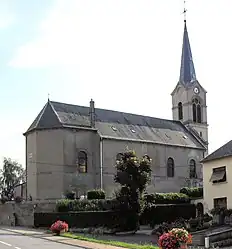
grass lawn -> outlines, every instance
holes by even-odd
[[[102,240],[100,240],[96,238],[85,237],[85,236],[73,234],[71,233],[65,233],[61,235],[64,237],[81,240],[91,242],[103,244],[108,245],[116,246],[125,248],[136,249],[158,249],[158,247],[157,246],[147,245],[132,244],[118,241]]]

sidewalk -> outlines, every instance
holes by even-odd
[[[50,234],[46,233],[48,232],[44,230],[31,229],[25,228],[19,228],[13,227],[15,228],[7,227],[0,227],[0,229],[11,232],[20,234],[25,236],[29,236],[44,239],[50,241],[51,241],[68,245],[80,247],[88,249],[122,249],[122,247],[118,247],[109,245],[102,244],[91,242],[74,239],[62,237],[63,236],[54,236]]]

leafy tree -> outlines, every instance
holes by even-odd
[[[151,179],[151,160],[149,156],[145,155],[141,159],[137,157],[134,151],[128,151],[121,155],[121,159],[116,162],[116,173],[114,178],[115,182],[121,184],[121,188],[116,194],[116,198],[121,202],[121,208],[130,209],[138,214],[140,211],[140,203],[141,197]]]
[[[3,167],[0,171],[0,191],[2,195],[2,197],[6,198],[8,200],[12,200],[12,199],[14,195],[14,190],[15,186],[16,186],[24,181],[25,181],[25,171],[21,165],[18,162],[14,161],[13,161],[9,158],[4,158],[3,163]]]

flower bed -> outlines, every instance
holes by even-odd
[[[166,233],[165,233],[159,237],[159,241],[158,242],[159,246],[163,249],[174,249],[183,248],[181,249],[187,248],[187,244],[191,244],[192,242],[192,237],[188,232],[187,230],[180,228],[173,228],[173,229]]]

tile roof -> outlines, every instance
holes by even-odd
[[[232,156],[232,140],[228,142],[212,153],[205,157],[202,161],[203,163],[218,159],[230,156]]]
[[[178,121],[169,120],[151,117],[116,111],[95,108],[95,116],[96,122],[95,126],[100,136],[111,139],[128,140],[164,144],[202,149],[206,149],[204,147],[182,123]],[[79,127],[91,128],[89,112],[89,107],[68,104],[50,101],[48,102],[36,118],[25,134],[33,130],[38,129],[66,127],[81,128]]]

